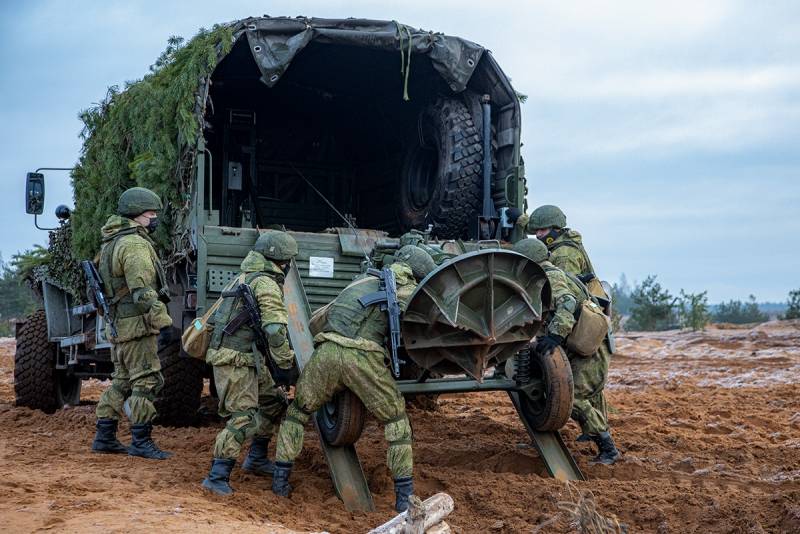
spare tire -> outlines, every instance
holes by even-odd
[[[154,403],[158,414],[156,422],[161,425],[172,426],[188,426],[194,424],[198,418],[198,411],[200,407],[203,387],[203,373],[205,363],[200,360],[181,354],[180,343],[174,342],[162,349],[159,354],[164,380],[164,384]]]
[[[481,135],[478,125],[469,109],[460,98],[441,98],[421,112],[411,145],[405,154],[400,182],[399,220],[403,229],[424,229],[431,223],[434,227],[434,234],[440,238],[447,239],[468,238],[471,221],[480,213],[482,202],[482,164],[483,152]]]
[[[14,364],[14,387],[17,406],[24,406],[50,413],[66,405],[76,405],[80,403],[81,380],[67,371],[56,369],[58,345],[49,341],[45,310],[38,310],[27,317],[25,323],[20,325],[16,341],[16,348]]]
[[[349,390],[345,389],[335,395],[333,399],[317,411],[316,416],[320,431],[326,442],[333,446],[341,446],[350,445],[356,442],[362,433],[365,420],[365,407],[360,399]]]

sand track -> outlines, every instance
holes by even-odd
[[[571,422],[563,432],[589,480],[576,486],[592,491],[601,509],[618,517],[633,532],[800,532],[800,321],[745,328],[713,328],[704,333],[631,334],[619,340],[619,353],[613,361],[608,396],[614,411],[610,419],[625,459],[613,467],[591,466],[592,445],[572,443],[578,430]],[[156,427],[155,436],[161,446],[177,454],[165,463],[89,453],[94,424],[93,406],[106,383],[84,383],[83,405],[49,414],[13,406],[13,340],[0,341],[0,531],[134,532],[284,532],[299,531],[362,532],[392,516],[393,493],[380,426],[370,420],[358,448],[379,511],[371,514],[348,514],[334,495],[314,433],[310,430],[293,478],[295,492],[291,501],[277,498],[267,490],[268,481],[235,470],[231,482],[238,493],[231,499],[212,498],[198,487],[209,466],[211,445],[220,424],[211,420],[203,427],[183,429]],[[569,495],[564,485],[544,476],[544,469],[504,393],[442,397],[438,412],[410,411],[415,434],[416,489],[423,496],[443,490],[455,497],[456,509],[450,523],[460,532],[528,532],[557,515],[557,502]],[[560,515],[544,532],[571,532],[570,525]],[[121,439],[129,440],[127,424],[121,424]]]

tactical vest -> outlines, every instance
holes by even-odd
[[[99,273],[104,283],[105,295],[109,302],[111,315],[115,320],[144,315],[138,305],[134,303],[132,295],[124,276],[113,276],[113,259],[114,251],[118,241],[122,237],[139,233],[136,227],[121,231],[111,240],[102,244],[99,262]],[[161,300],[165,301],[163,297],[168,294],[168,287],[164,271],[152,245],[148,242],[148,246],[156,273],[156,290]]]
[[[591,277],[596,277],[595,271],[591,262],[583,246],[576,242],[568,240],[564,240],[554,244],[550,248],[551,252],[563,246],[568,246],[576,249],[580,251],[589,271],[585,273],[580,273],[581,276],[586,276],[591,275]]]
[[[342,292],[331,304],[327,311],[325,324],[322,328],[322,332],[334,332],[352,339],[359,337],[384,345],[388,330],[388,318],[386,313],[381,311],[378,305],[364,307],[359,303],[359,298],[379,290],[380,280],[376,277],[369,275],[345,287]]]
[[[209,347],[215,349],[226,348],[245,353],[253,352],[253,346],[255,335],[251,327],[240,328],[232,334],[224,334],[224,327],[242,311],[241,300],[235,296],[222,297],[222,302],[211,320],[214,328]],[[276,281],[282,294],[283,290],[282,285],[283,280],[281,276],[262,272],[254,272],[245,274],[243,283],[251,286],[259,277],[266,276]],[[222,293],[232,290],[238,283],[242,283],[239,276],[234,282],[224,289]]]

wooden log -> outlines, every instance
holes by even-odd
[[[438,493],[423,501],[413,495],[410,501],[409,510],[398,515],[382,525],[372,530],[367,534],[424,534],[432,527],[438,524],[454,510],[454,502],[452,497],[445,493]]]
[[[427,530],[425,534],[452,534],[452,531],[449,525],[446,521],[442,521],[437,524],[431,527]]]

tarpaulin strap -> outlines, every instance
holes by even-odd
[[[398,22],[394,21],[397,28],[400,43],[399,45],[401,56],[401,76],[403,76],[404,80],[403,100],[407,101],[411,100],[408,94],[408,83],[410,71],[412,40],[411,31],[409,27]],[[407,46],[407,50],[404,54],[403,45],[403,30],[405,30],[408,42]]]

